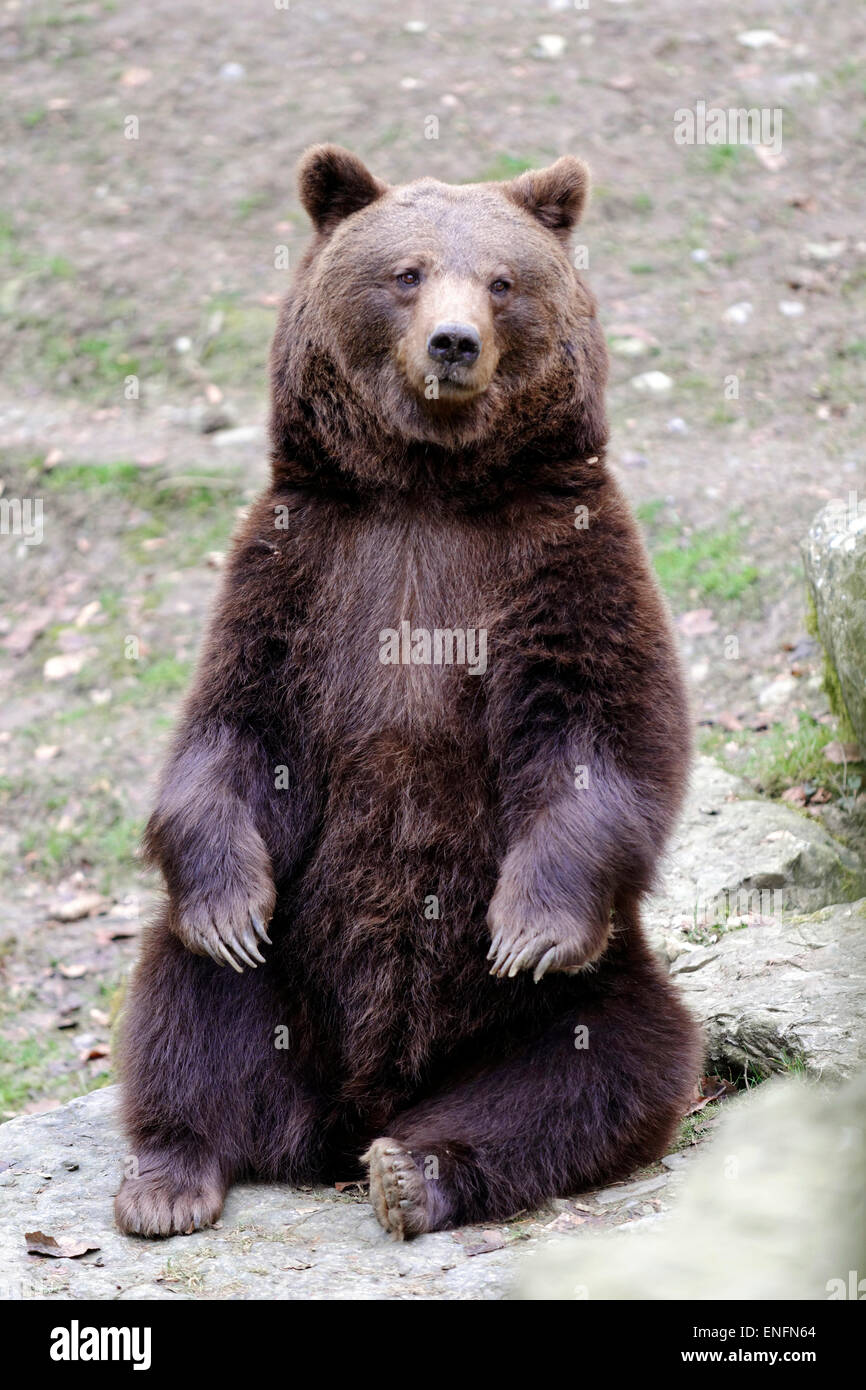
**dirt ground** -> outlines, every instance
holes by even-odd
[[[697,738],[771,795],[790,793],[847,838],[863,837],[862,767],[828,761],[823,748],[839,740],[820,681],[820,655],[807,632],[799,541],[821,504],[866,489],[863,442],[866,359],[866,117],[866,10],[854,4],[612,0],[575,4],[272,3],[35,3],[7,0],[0,11],[2,217],[0,221],[0,476],[6,498],[43,498],[43,543],[0,535],[0,871],[3,877],[0,1115],[48,1107],[109,1078],[111,1021],[155,884],[137,871],[136,844],[173,715],[185,686],[236,513],[265,479],[266,356],[278,302],[307,234],[291,171],[311,141],[344,142],[393,182],[427,173],[455,182],[506,177],[574,151],[593,167],[595,196],[579,234],[611,347],[611,458],[639,512],[678,622],[694,689]],[[782,112],[782,151],[675,143],[676,113],[701,101],[718,108],[763,108]],[[640,391],[633,379],[650,371],[670,379],[663,392]]]

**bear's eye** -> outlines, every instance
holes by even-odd
[[[417,270],[406,270],[396,277],[399,283],[408,286],[416,286],[420,283],[421,275]]]
[[[510,282],[502,278],[497,278],[491,283],[490,288],[491,293],[500,296],[505,294],[511,287]]]

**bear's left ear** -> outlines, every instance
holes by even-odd
[[[543,225],[552,231],[561,239],[566,240],[578,222],[586,200],[590,183],[589,169],[582,161],[572,156],[564,156],[547,168],[537,171],[528,171],[505,185],[505,191],[508,197],[531,214]]]
[[[375,178],[360,159],[349,151],[336,145],[320,145],[309,148],[301,158],[297,171],[300,199],[318,231],[328,233],[342,220],[371,203],[387,191],[387,185]]]

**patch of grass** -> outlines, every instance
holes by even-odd
[[[819,723],[810,714],[800,711],[795,730],[778,723],[761,736],[742,768],[743,774],[768,796],[778,796],[789,787],[803,784],[808,792],[823,786],[844,795],[853,777],[863,777],[863,764],[853,764],[843,767],[828,762],[823,753],[824,748],[838,736],[832,725]]]
[[[11,1042],[5,1039],[0,1040],[0,1113],[17,1112],[30,1102],[47,1098],[64,1101],[107,1085],[112,1079],[110,1075],[104,1074],[94,1078],[85,1068],[63,1070],[65,1055],[60,1038],[51,1034],[36,1034],[23,1041]]]
[[[527,158],[513,155],[506,152],[500,152],[493,159],[478,175],[476,181],[480,182],[509,180],[528,170],[536,168],[545,162],[545,157],[535,158],[531,157]]]
[[[718,175],[730,174],[734,172],[741,159],[742,147],[734,144],[706,146],[705,164],[709,172]]]
[[[855,796],[866,779],[866,765],[853,763],[842,765],[830,763],[824,756],[823,748],[836,739],[845,740],[845,731],[837,725],[821,723],[806,711],[798,711],[796,726],[776,723],[767,732],[703,730],[699,738],[700,750],[715,757],[736,774],[746,778],[759,792],[771,797],[778,797],[791,787],[803,785],[808,795],[822,787],[843,800]],[[732,757],[726,752],[726,745],[733,743],[746,754]]]
[[[208,310],[208,319],[218,312],[221,316],[220,328],[205,344],[201,352],[201,363],[207,365],[209,379],[226,387],[245,386],[251,388],[260,387],[267,374],[267,357],[274,330],[274,312],[262,306],[243,302],[239,295],[226,295],[211,300]]]
[[[132,865],[142,830],[141,820],[130,816],[123,801],[111,791],[93,794],[81,804],[75,803],[73,787],[69,787],[69,800],[49,808],[39,794],[40,789],[29,784],[14,797],[20,829],[19,854],[30,856],[28,866],[34,874],[50,880],[79,869],[91,871],[97,868],[102,875],[101,885],[110,886],[118,870]],[[69,815],[52,823],[46,819],[46,813],[55,814],[68,804],[74,808]]]
[[[686,1117],[681,1121],[679,1133],[671,1148],[674,1152],[689,1148],[699,1143],[704,1138],[712,1120],[716,1117],[719,1111],[720,1102],[716,1101],[708,1104],[704,1109]]]
[[[646,528],[649,547],[656,571],[663,588],[673,603],[680,605],[699,600],[729,602],[739,601],[759,577],[759,570],[744,554],[745,529],[735,517],[719,528],[683,529],[665,521],[658,502],[638,507],[638,516]]]
[[[244,220],[252,214],[267,205],[269,201],[269,195],[259,190],[236,200],[234,207],[235,216],[240,220]]]

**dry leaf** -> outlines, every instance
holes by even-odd
[[[718,625],[713,616],[712,610],[707,608],[683,612],[676,621],[682,633],[687,636],[705,635],[714,632]]]
[[[838,740],[834,740],[826,745],[823,750],[824,758],[834,764],[844,764],[850,762],[859,762],[863,760],[863,755],[858,743],[844,743]]]
[[[58,1258],[77,1258],[91,1251],[98,1251],[101,1247],[97,1243],[87,1240],[68,1240],[60,1242],[52,1236],[39,1231],[25,1233],[25,1242],[28,1253],[43,1256]]]
[[[798,785],[787,789],[782,793],[781,800],[789,804],[797,806],[805,806],[807,799],[806,789],[802,785]]]

